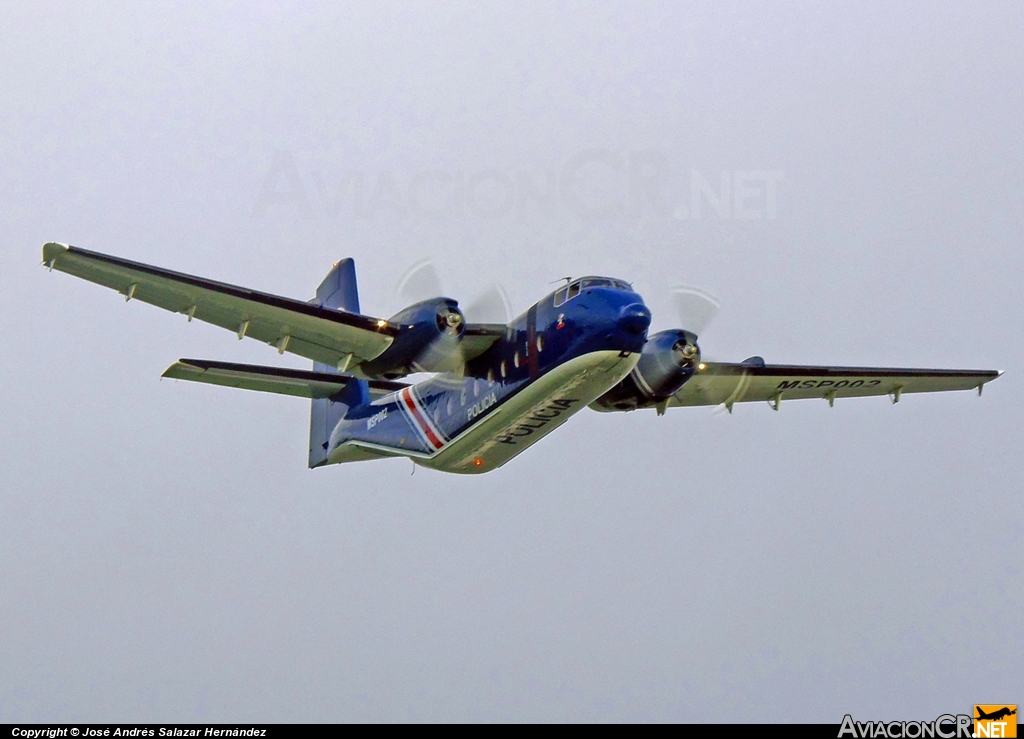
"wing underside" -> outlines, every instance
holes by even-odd
[[[163,373],[162,377],[235,388],[315,399],[320,398],[332,398],[356,378],[351,375],[325,373],[295,369],[195,359],[180,359]],[[376,380],[370,380],[369,385],[372,400],[404,388],[406,383]]]
[[[233,331],[241,338],[249,337],[277,347],[281,353],[285,351],[332,366],[342,365],[356,374],[361,363],[379,356],[390,346],[398,329],[383,320],[282,297],[159,268],[57,243],[47,243],[43,249],[43,260],[48,267],[117,290],[128,300],[137,300]]]
[[[707,363],[669,400],[668,407],[723,405],[730,407],[737,402],[768,401],[777,404],[783,400],[818,398],[832,402],[837,398],[877,396],[888,395],[896,402],[902,394],[980,389],[986,383],[998,377],[1001,372],[987,370],[912,369],[752,364]]]

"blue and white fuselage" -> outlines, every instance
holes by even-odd
[[[651,316],[642,299],[626,282],[605,278],[585,278],[547,296],[507,326],[506,334],[481,355],[469,362],[462,376],[447,372],[347,410],[330,435],[327,463],[338,463],[390,456],[408,456],[421,465],[459,474],[488,472],[510,460],[615,386],[632,371],[646,342]]]

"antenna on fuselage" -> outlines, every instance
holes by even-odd
[[[547,284],[557,284],[557,283],[562,281],[563,280],[568,284],[572,281],[572,277],[570,276],[565,276],[567,277],[562,277],[555,280]]]

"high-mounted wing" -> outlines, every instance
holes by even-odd
[[[707,363],[669,400],[668,407],[724,405],[730,410],[736,402],[769,401],[777,409],[781,400],[812,398],[826,399],[831,404],[837,398],[889,395],[895,403],[903,393],[933,392],[976,389],[980,392],[984,384],[1000,376],[1001,372],[988,370],[910,369],[776,365],[748,361],[743,363]]]
[[[180,359],[163,373],[162,377],[192,381],[215,385],[315,399],[320,398],[331,398],[341,391],[354,379],[352,375],[327,373],[285,368],[195,359]],[[378,398],[406,387],[405,383],[377,380],[370,380],[369,385],[371,399]]]
[[[399,329],[383,320],[282,297],[151,266],[58,243],[47,243],[43,248],[43,261],[46,266],[119,291],[128,300],[138,300],[231,330],[241,338],[250,337],[277,347],[280,352],[286,351],[359,374],[359,365],[380,355],[389,347]]]
[[[459,344],[458,359],[464,363],[479,357],[496,341],[504,336],[508,328],[502,324],[476,323],[468,323]]]

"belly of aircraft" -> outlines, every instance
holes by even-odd
[[[499,467],[537,442],[619,382],[634,368],[640,354],[624,355],[617,351],[599,351],[585,354],[560,364],[509,395],[484,390],[476,401],[456,412],[469,414],[470,422],[450,438],[427,408],[446,405],[436,394],[439,386],[428,383],[406,389],[374,403],[372,416],[340,421],[333,435],[328,463],[336,464],[405,455],[423,466],[454,473],[479,474]],[[468,378],[464,381],[443,380],[452,386],[445,391],[453,400],[466,398],[468,388],[481,381]],[[420,393],[432,399],[425,406]]]
[[[451,473],[476,474],[487,472],[501,466],[544,437],[620,381],[632,370],[639,358],[639,354],[624,356],[615,351],[601,351],[583,355],[556,367],[505,401],[452,441],[436,454],[425,458],[413,458],[417,464]]]

